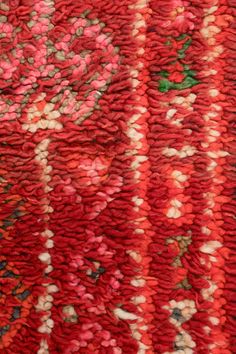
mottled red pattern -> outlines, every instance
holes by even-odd
[[[138,354],[232,354],[236,352],[235,266],[236,262],[235,233],[235,65],[235,28],[236,2],[232,0],[136,0],[95,1],[69,0],[2,0],[0,4],[0,240],[0,354],[52,354],[57,353]]]

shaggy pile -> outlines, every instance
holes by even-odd
[[[7,354],[122,354],[236,354],[236,295],[235,180],[236,44],[236,0],[0,0],[0,290],[0,353]]]

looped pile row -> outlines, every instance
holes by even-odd
[[[235,28],[236,6],[235,0],[104,0],[2,0],[0,4],[0,279],[0,354],[54,354],[58,353],[107,354],[231,354],[236,353],[235,267],[236,263],[234,182],[235,178],[235,114],[236,32]]]

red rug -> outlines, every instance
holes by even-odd
[[[0,208],[0,354],[68,354],[73,353],[90,354],[175,354],[236,354],[236,298],[235,179],[236,34],[236,0],[73,0],[1,0],[0,5]]]

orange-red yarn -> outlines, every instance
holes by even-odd
[[[236,353],[236,320],[235,162],[235,151],[236,5],[236,0],[87,0],[2,0],[0,6],[0,244],[0,354],[75,354],[232,354]]]

